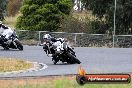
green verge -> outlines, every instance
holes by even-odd
[[[28,69],[34,66],[32,65],[34,64],[29,63],[25,61],[20,60],[12,58],[0,58],[0,72],[7,72],[16,71]]]
[[[41,83],[43,84],[38,83],[40,84],[34,84],[28,83],[24,85],[20,85],[10,87],[12,88],[132,88],[132,83],[128,84],[86,84],[82,86],[78,84],[77,83],[75,80],[76,79],[68,79],[65,77],[63,78],[62,78],[58,80],[58,79],[53,80],[49,80],[51,81],[47,83],[47,81],[45,84]],[[40,81],[38,80],[37,80],[38,82]]]

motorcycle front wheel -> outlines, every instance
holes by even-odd
[[[57,64],[58,60],[57,59],[53,57],[52,59],[53,63],[53,64]]]
[[[68,52],[68,56],[70,60],[68,63],[73,64],[77,63],[78,64],[82,63],[76,58],[76,57],[69,53]]]

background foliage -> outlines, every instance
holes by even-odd
[[[4,20],[4,16],[6,15],[6,12],[7,0],[0,0],[0,21]]]
[[[100,34],[104,34],[108,33],[112,34],[113,28],[113,20],[114,4],[114,0],[108,0],[110,1],[102,0],[82,0],[84,6],[87,11],[85,12],[92,12],[92,15],[89,15],[89,13],[84,13],[85,15],[90,16],[94,19],[92,20],[86,17],[84,19],[83,16],[83,11],[80,12],[74,11],[73,6],[78,3],[74,3],[75,0],[0,0],[0,19],[1,21],[5,19],[4,23],[14,28],[14,24],[16,24],[16,28],[18,29],[27,30],[37,30],[56,31],[75,32],[80,32]],[[132,34],[132,0],[117,0],[117,5],[116,24],[116,34]],[[80,14],[77,18],[75,14]],[[18,16],[18,18],[16,23],[16,19]],[[83,20],[79,18],[83,18],[84,20]],[[67,15],[71,14],[70,15],[70,16]],[[10,15],[11,17],[11,18],[9,17]],[[7,17],[4,16],[9,16]],[[20,8],[21,6],[21,10]],[[7,13],[6,11],[7,9]],[[12,17],[13,15],[13,19]]]
[[[17,29],[26,30],[33,30],[54,31],[58,31],[56,30],[60,27],[60,23],[61,19],[62,19],[67,15],[69,15],[72,7],[72,3],[71,0],[24,0],[23,4],[20,10],[22,14],[23,15],[19,16],[17,21],[16,26]]]
[[[111,31],[113,28],[113,22],[114,6],[114,1],[116,0],[82,0],[85,5],[86,9],[88,10],[92,10],[93,15],[97,16],[100,20],[99,22],[100,22],[102,21],[109,31],[113,32]],[[132,16],[131,18],[132,14],[132,0],[117,0],[117,7],[116,22],[116,34],[128,34],[128,31],[131,31],[128,29],[132,28]],[[105,21],[103,21],[101,20],[105,19]],[[98,24],[96,20],[95,25],[96,23]]]

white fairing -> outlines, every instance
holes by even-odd
[[[64,50],[63,48],[63,44],[59,41],[58,41],[54,43],[53,42],[53,46],[54,46],[58,47],[56,49],[57,51]]]
[[[57,40],[62,40],[60,41],[64,42],[64,38],[57,38]]]
[[[3,37],[4,35],[7,40],[13,33],[13,30],[10,28],[6,29],[4,29],[4,31],[2,33]]]

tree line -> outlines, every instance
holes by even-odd
[[[112,34],[113,31],[114,7],[115,9],[114,4],[115,0],[82,0],[81,2],[83,3],[83,7],[85,7],[85,10],[88,11],[92,12],[92,15],[97,19],[92,20],[86,19],[85,22],[83,22],[76,18],[72,16],[74,3],[74,0],[0,0],[1,1],[0,6],[0,20],[4,20],[4,16],[6,15],[10,15],[12,16],[19,11],[21,15],[18,18],[16,24],[16,28],[18,29],[31,30],[35,30],[54,31],[59,31],[78,32],[95,33],[102,34],[107,33]],[[117,0],[116,17],[116,34],[132,34],[132,0]],[[7,13],[6,11],[7,9]]]
[[[115,0],[83,0],[81,1],[84,3],[85,7],[87,10],[91,10],[93,15],[97,16],[99,18],[97,19],[98,21],[94,23],[98,23],[94,25],[97,25],[95,26],[102,24],[103,27],[103,25],[107,28],[105,28],[106,30],[104,30],[104,34],[107,31],[108,31],[112,32],[113,28],[113,22],[114,24],[113,18],[114,20],[114,16],[113,13],[114,15],[115,4]],[[116,10],[116,34],[131,34],[132,22],[132,0],[116,0],[117,1]]]

